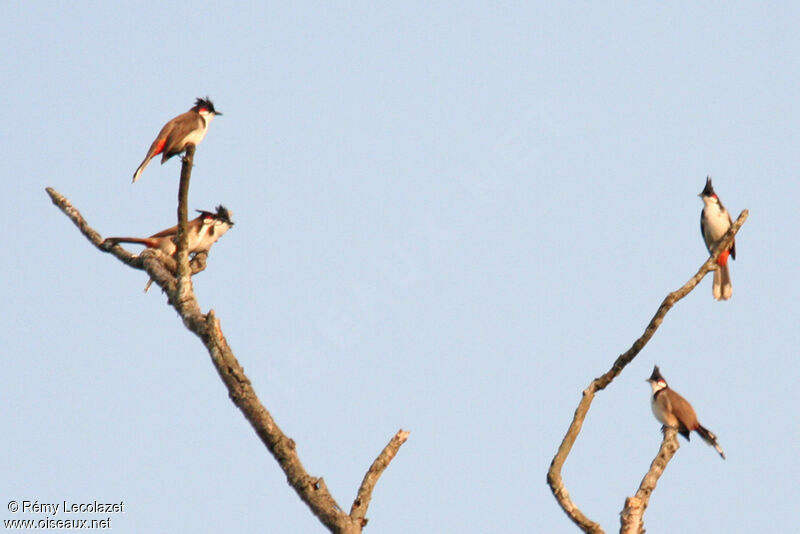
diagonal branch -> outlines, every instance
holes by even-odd
[[[731,246],[735,236],[749,215],[748,210],[743,210],[732,226],[718,243],[713,253],[690,279],[680,288],[668,294],[664,299],[643,333],[628,350],[617,358],[609,371],[592,381],[582,394],[582,398],[574,414],[573,419],[552,461],[547,474],[547,481],[556,500],[573,522],[585,532],[598,534],[603,532],[600,525],[586,517],[571,499],[562,479],[561,470],[579,434],[595,394],[608,386],[639,353],[654,335],[669,310],[680,300],[690,293],[708,272],[716,269],[716,262],[720,254]]]
[[[322,478],[310,476],[299,459],[294,441],[283,433],[269,412],[260,401],[249,380],[223,335],[219,320],[211,309],[206,315],[202,313],[192,288],[190,275],[206,266],[206,253],[197,254],[191,263],[187,262],[186,239],[178,238],[178,262],[157,251],[147,250],[136,256],[117,245],[112,247],[104,245],[101,237],[85,220],[66,198],[52,188],[46,188],[51,200],[70,218],[93,245],[101,251],[110,253],[131,267],[144,270],[167,294],[169,304],[175,308],[187,328],[198,336],[206,348],[219,375],[228,390],[230,398],[243,414],[284,472],[289,483],[301,499],[329,531],[342,534],[359,534],[367,523],[365,516],[373,489],[378,479],[407,438],[409,432],[401,430],[396,434],[374,462],[365,476],[350,515],[343,512],[328,490]],[[186,208],[193,153],[193,147],[183,159],[179,197],[179,236],[185,236]],[[177,279],[173,274],[177,269]]]
[[[620,534],[644,534],[643,516],[649,502],[650,497],[656,486],[658,480],[665,470],[668,463],[677,451],[680,446],[677,439],[677,429],[669,427],[663,427],[664,435],[659,451],[651,464],[650,468],[644,477],[634,497],[630,497],[626,499],[624,508],[620,515],[621,526]]]
[[[81,232],[98,250],[111,254],[124,263],[132,268],[145,271],[163,288],[175,285],[175,278],[174,274],[177,270],[177,263],[174,258],[159,251],[147,249],[136,255],[126,250],[120,245],[109,246],[96,230],[90,227],[79,211],[73,206],[69,200],[49,186],[46,191],[55,205],[76,225]],[[201,252],[195,255],[190,263],[192,276],[206,269],[207,253]]]
[[[358,491],[357,496],[352,505],[350,515],[352,520],[361,522],[364,527],[367,522],[365,515],[371,499],[372,492],[379,478],[397,453],[402,445],[407,439],[410,433],[401,429],[396,434],[390,441],[372,464],[366,474]]]

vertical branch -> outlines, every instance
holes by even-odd
[[[187,300],[191,287],[190,271],[188,259],[188,237],[186,229],[188,218],[188,205],[189,187],[196,145],[188,144],[182,159],[178,197],[178,206],[177,210],[178,228],[176,248],[177,270],[177,301],[179,305]]]
[[[645,534],[643,516],[649,502],[650,497],[656,486],[658,480],[665,470],[668,463],[680,447],[677,437],[677,429],[669,427],[664,427],[664,437],[658,453],[652,462],[649,470],[644,477],[634,497],[627,498],[620,516],[621,525],[620,534]]]
[[[555,498],[564,511],[583,532],[593,534],[600,534],[604,532],[600,525],[587,517],[572,500],[566,488],[561,475],[562,468],[582,428],[583,422],[591,405],[596,389],[597,378],[589,387],[583,391],[581,400],[574,414],[573,421],[560,445],[558,450],[552,461],[547,474],[547,482]]]

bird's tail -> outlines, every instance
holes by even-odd
[[[149,163],[153,156],[152,157],[149,153],[136,170],[133,176],[132,183],[135,183],[139,178],[141,174]]]
[[[166,137],[159,137],[153,141],[147,154],[142,162],[134,173],[132,182],[135,183],[139,178],[141,174],[152,159],[163,151],[167,141]]]
[[[710,445],[714,447],[721,457],[723,459],[725,459],[725,455],[723,450],[718,443],[715,435],[710,431],[701,425],[698,424],[698,427],[695,429],[700,436],[705,441]]]
[[[727,262],[724,266],[720,266],[718,270],[719,270],[721,286],[721,299],[726,300],[730,299],[732,295],[732,285],[729,270]]]
[[[141,244],[147,247],[153,247],[157,246],[157,242],[152,239],[148,238],[124,237],[109,237],[104,240],[104,244],[108,246],[112,246],[116,245],[120,243],[132,243]]]
[[[715,300],[729,300],[732,295],[732,285],[728,266],[727,263],[724,265],[718,265],[714,272],[713,277],[712,293]]]

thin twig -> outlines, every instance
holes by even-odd
[[[410,433],[407,431],[400,429],[385,447],[372,464],[365,475],[356,497],[351,508],[350,517],[355,521],[359,521],[365,526],[367,522],[365,515],[371,499],[372,492],[379,478],[407,439]]]
[[[579,434],[595,394],[608,386],[639,353],[654,335],[669,310],[680,300],[690,293],[708,272],[716,268],[716,262],[720,254],[731,246],[735,236],[749,215],[748,210],[743,210],[732,226],[719,242],[713,253],[698,270],[681,288],[668,294],[664,299],[643,333],[628,350],[617,358],[609,371],[592,381],[582,394],[582,398],[574,414],[573,419],[552,461],[547,474],[547,481],[556,500],[573,522],[585,532],[597,534],[604,532],[600,525],[585,516],[570,497],[562,479],[561,470]]]

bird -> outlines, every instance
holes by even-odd
[[[220,204],[214,212],[199,210],[200,215],[187,223],[187,250],[189,254],[196,254],[202,252],[208,252],[214,243],[234,225],[231,212]],[[109,237],[104,240],[103,246],[107,248],[123,243],[130,243],[141,244],[148,248],[159,250],[165,254],[174,257],[177,251],[177,240],[178,226],[176,225],[145,238],[129,237]],[[149,289],[152,278],[145,287],[145,292]]]
[[[675,428],[688,442],[690,438],[690,431],[696,431],[704,441],[715,448],[724,461],[725,457],[723,450],[718,443],[716,435],[701,425],[692,406],[679,394],[670,388],[661,374],[658,366],[656,364],[651,375],[647,380],[650,384],[652,389],[651,407],[655,418],[665,426]]]
[[[216,213],[203,210],[196,210],[201,214],[187,223],[187,231],[188,235],[187,246],[188,253],[208,252],[213,244],[235,224],[231,219],[231,212],[221,205],[216,207]],[[104,240],[105,246],[113,246],[122,243],[132,243],[141,244],[148,248],[160,250],[168,255],[174,255],[177,250],[176,240],[179,226],[175,225],[146,238],[128,237],[109,237]]]
[[[224,115],[220,112],[215,110],[214,104],[207,98],[197,98],[193,107],[188,111],[172,119],[165,124],[151,145],[144,159],[134,173],[132,182],[135,183],[151,160],[158,154],[162,154],[161,162],[162,164],[173,156],[183,152],[189,144],[197,145],[202,141],[206,134],[209,124],[214,117]]]
[[[710,176],[708,176],[703,191],[698,195],[704,203],[704,207],[701,213],[700,223],[701,227],[701,233],[709,253],[712,253],[719,240],[726,234],[732,224],[732,220],[730,214],[722,204],[714,190]],[[728,258],[736,259],[735,241],[732,241],[730,248],[719,255],[713,277],[712,294],[715,300],[729,300],[732,295],[732,286],[728,264]]]

